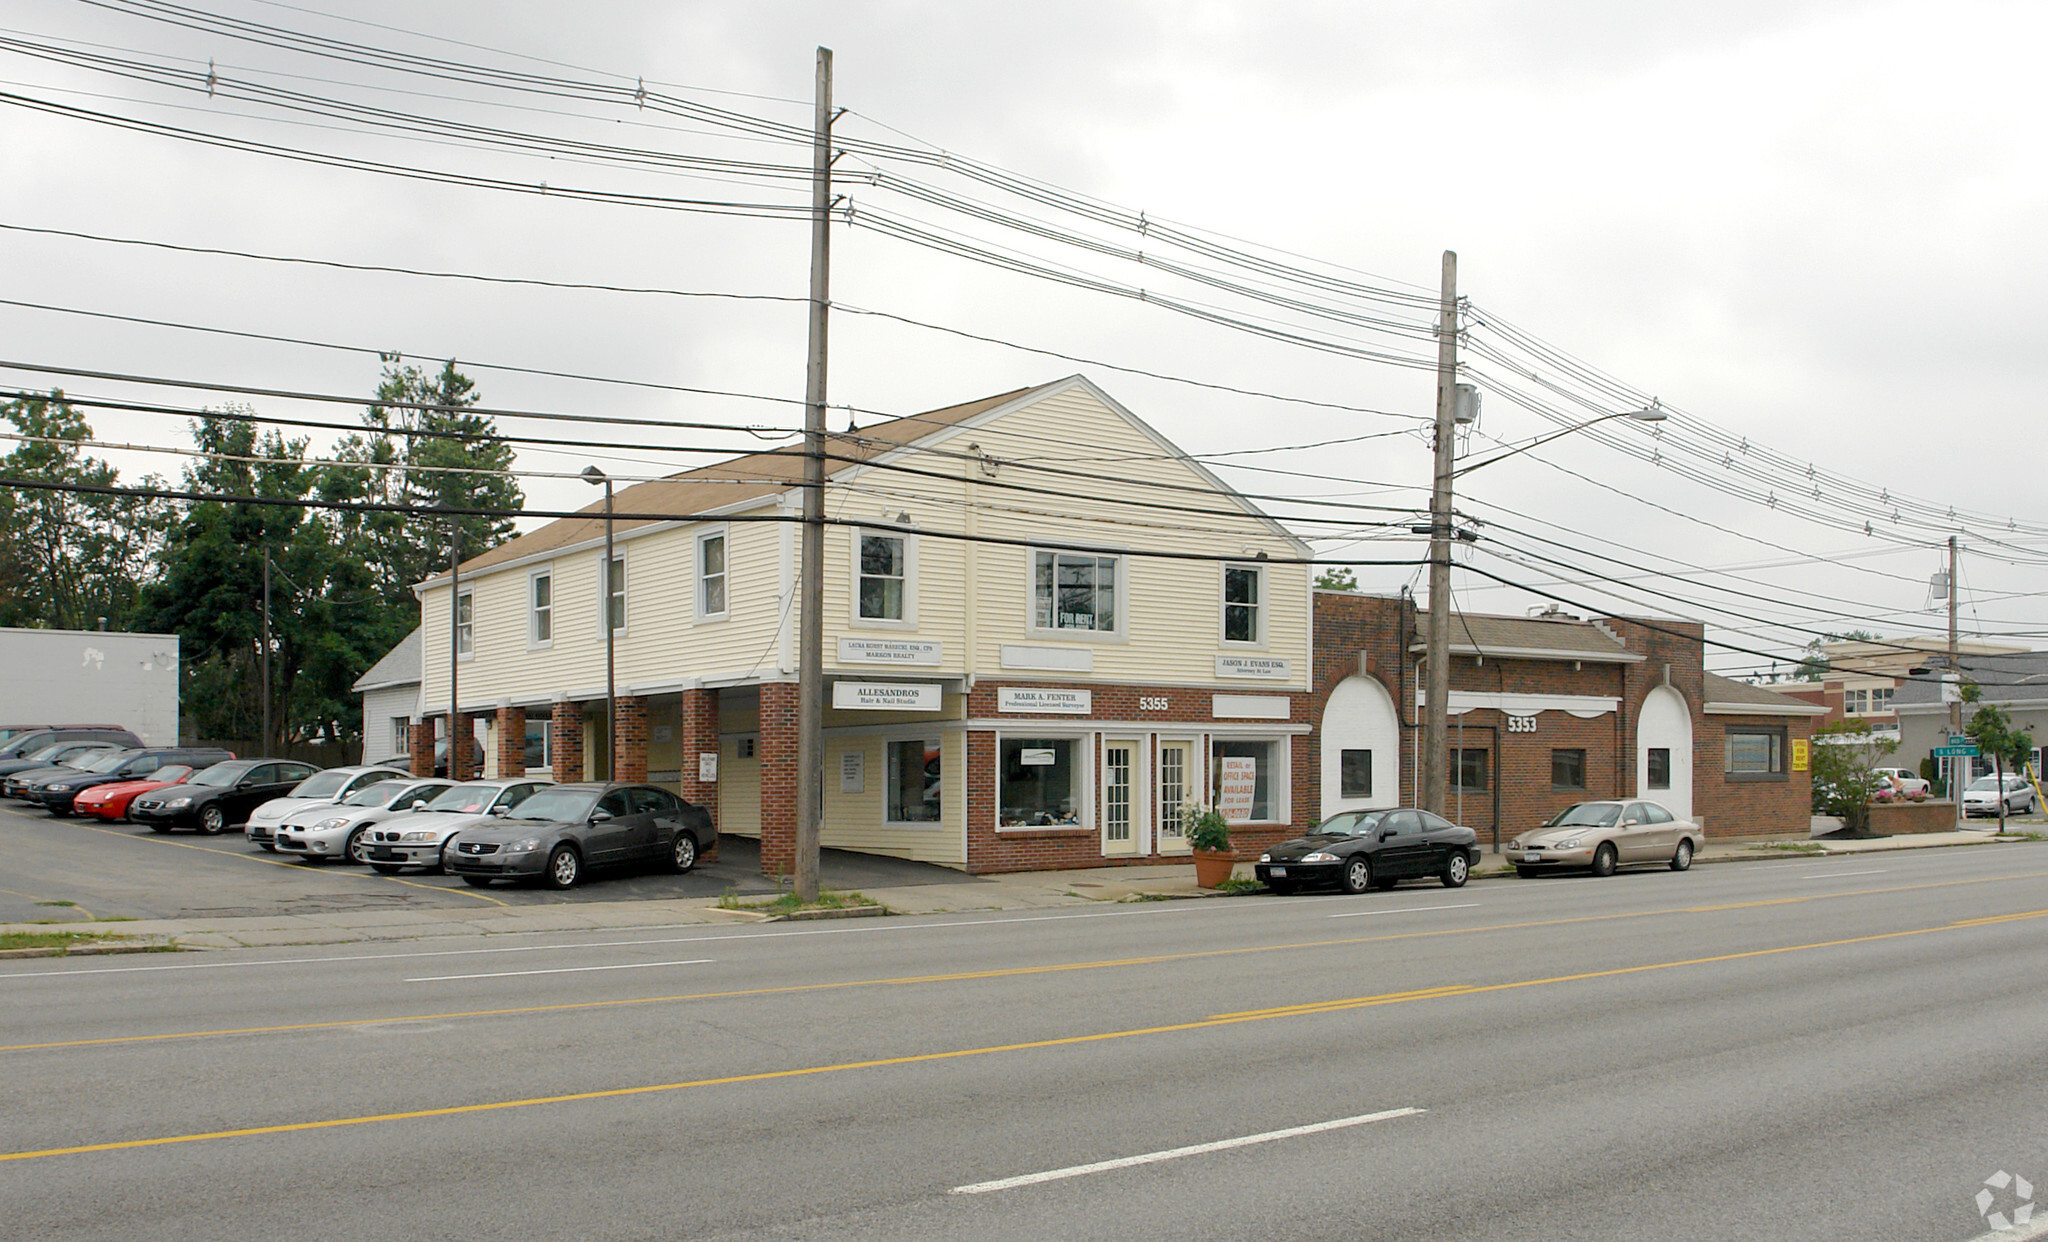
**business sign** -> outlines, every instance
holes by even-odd
[[[1791,739],[1791,756],[1792,772],[1803,772],[1809,770],[1810,764],[1810,744],[1808,739]]]
[[[845,751],[840,754],[840,792],[846,794],[860,794],[865,792],[865,753],[860,751]]]
[[[902,666],[936,666],[942,663],[943,648],[941,642],[904,639],[840,637],[838,641],[838,659],[841,664],[893,665]]]
[[[1007,713],[1089,715],[1092,710],[1092,692],[1087,689],[1076,689],[1033,687],[998,687],[998,712]]]
[[[942,688],[936,684],[914,683],[884,683],[839,681],[833,684],[833,707],[838,709],[916,711],[939,711],[943,705]]]
[[[1287,680],[1291,675],[1291,661],[1281,658],[1217,655],[1214,659],[1214,673],[1219,678],[1274,680]]]
[[[1254,804],[1256,784],[1256,760],[1251,757],[1222,757],[1218,762],[1220,782],[1217,806],[1227,821],[1241,822],[1251,819]]]

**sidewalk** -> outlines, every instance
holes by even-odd
[[[727,924],[750,917],[719,909],[715,898],[627,902],[588,902],[442,911],[385,910],[89,924],[0,924],[0,932],[90,931],[126,946],[192,949],[258,948],[495,935],[652,930],[693,925]],[[1081,907],[1097,903],[1217,897],[1223,895],[1196,888],[1192,864],[1022,873],[974,877],[964,882],[862,890],[894,915],[930,915]],[[1855,840],[1786,840],[1762,842],[1710,842],[1694,860],[1700,864],[1779,861],[1890,851],[1997,844],[2001,839],[1984,832],[1956,832]],[[1497,855],[1487,854],[1472,874],[1475,882],[1513,876],[1512,868]],[[1252,866],[1241,862],[1235,876],[1249,880]]]

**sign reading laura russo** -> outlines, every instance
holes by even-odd
[[[999,687],[998,692],[998,711],[1006,713],[1028,713],[1088,715],[1092,709],[1092,695],[1091,690],[1035,687]]]
[[[942,707],[942,688],[937,684],[855,682],[841,681],[833,684],[833,707],[840,709],[873,710],[936,711]]]
[[[942,663],[942,646],[941,642],[900,639],[839,637],[838,642],[838,656],[840,664],[870,664],[936,666]]]
[[[1214,674],[1220,678],[1230,678],[1284,680],[1291,676],[1291,662],[1283,658],[1220,655],[1215,657]]]

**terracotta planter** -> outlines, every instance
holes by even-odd
[[[1195,866],[1198,888],[1214,889],[1230,878],[1236,859],[1234,851],[1227,850],[1213,851],[1197,850],[1192,853]]]

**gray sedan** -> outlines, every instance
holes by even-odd
[[[701,854],[716,845],[716,833],[708,811],[654,786],[592,783],[551,786],[532,795],[500,819],[463,832],[446,858],[448,869],[472,886],[485,886],[495,879],[538,879],[557,890],[574,887],[588,867],[659,861],[678,873],[690,871]]]

